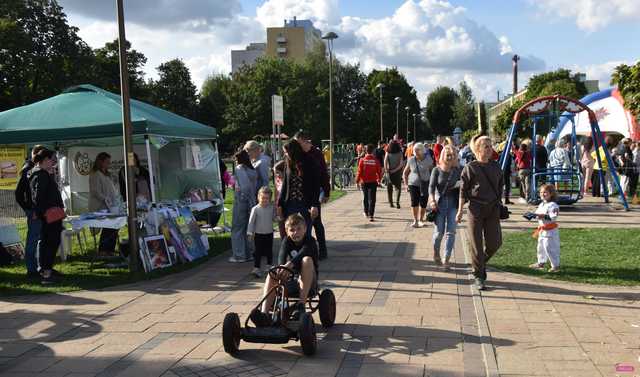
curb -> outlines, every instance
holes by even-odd
[[[481,341],[481,347],[484,358],[486,377],[499,377],[499,374],[496,355],[493,345],[492,338],[488,324],[482,298],[481,292],[479,291],[471,284],[469,287],[473,300],[477,322],[478,322],[478,330]],[[465,228],[460,232],[465,258],[465,264],[470,265],[468,238],[467,229]],[[472,274],[468,273],[469,279],[472,279]]]

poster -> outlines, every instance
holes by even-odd
[[[144,238],[145,259],[144,264],[146,268],[148,266],[149,270],[154,270],[160,268],[165,268],[172,265],[171,259],[167,245],[163,236],[159,235],[160,236],[152,236]]]
[[[19,177],[20,170],[25,160],[26,154],[26,146],[22,145],[23,146],[0,146],[0,190],[15,190]]]

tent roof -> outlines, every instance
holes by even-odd
[[[59,95],[28,105],[5,111],[0,113],[0,139],[2,144],[19,144],[40,143],[56,141],[92,139],[122,136],[122,109],[120,96],[91,85],[79,85],[67,89]],[[134,135],[151,135],[197,139],[215,139],[216,129],[180,116],[137,100],[131,99],[131,119]]]

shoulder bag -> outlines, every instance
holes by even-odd
[[[499,196],[498,191],[492,181],[488,176],[482,166],[478,166],[482,173],[485,177],[489,183],[497,197],[497,205],[499,209],[499,214],[500,220],[505,220],[509,218],[511,212],[509,211],[508,207],[502,204],[500,194]]]

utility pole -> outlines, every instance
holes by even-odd
[[[137,218],[137,214],[135,188],[133,170],[135,166],[135,159],[133,151],[132,132],[128,75],[126,53],[126,43],[123,8],[123,0],[116,0],[118,29],[120,79],[122,108],[123,138],[124,150],[127,210],[128,214],[129,260],[129,268],[130,272],[136,272],[138,268]]]

